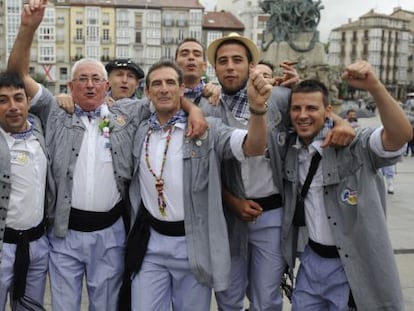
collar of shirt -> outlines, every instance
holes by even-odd
[[[32,135],[33,131],[33,125],[28,120],[27,123],[29,128],[31,129],[24,132],[30,134],[26,137],[17,137],[14,135],[18,134],[22,134],[20,133],[10,133],[6,132],[3,128],[0,127],[0,131],[3,135],[10,149],[10,147],[12,147],[17,140],[26,140],[31,138],[33,137],[34,138],[36,137]]]

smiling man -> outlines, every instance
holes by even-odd
[[[385,218],[386,204],[383,177],[378,173],[379,168],[396,163],[402,154],[404,145],[412,136],[411,126],[401,107],[390,95],[383,84],[377,78],[372,67],[364,60],[347,66],[342,78],[354,88],[367,90],[373,96],[378,108],[383,126],[376,129],[359,129],[355,138],[349,146],[343,148],[321,147],[322,141],[330,127],[332,112],[327,87],[320,82],[313,80],[305,80],[293,88],[290,104],[290,116],[295,132],[289,138],[289,145],[285,160],[284,173],[286,203],[282,228],[282,248],[284,257],[293,274],[297,250],[297,239],[299,227],[303,227],[308,234],[309,239],[300,260],[300,265],[293,294],[292,311],[321,310],[348,310],[352,308],[359,310],[404,310],[402,293],[392,246],[389,237]]]
[[[263,153],[266,145],[266,108],[265,103],[270,94],[272,86],[257,73],[252,72],[247,90],[251,109],[259,112],[251,117],[247,131],[228,127],[218,119],[208,118],[209,128],[206,135],[197,140],[187,140],[184,135],[187,124],[187,117],[182,111],[179,98],[184,93],[183,74],[175,62],[163,61],[153,65],[146,76],[146,95],[153,102],[155,109],[148,122],[142,123],[136,134],[134,144],[135,168],[130,190],[130,194],[134,218],[138,215],[128,241],[127,258],[133,258],[131,302],[134,310],[169,310],[173,304],[174,310],[210,311],[211,289],[221,290],[226,288],[229,282],[230,258],[227,232],[220,193],[220,162],[225,159],[234,158],[241,159]],[[135,252],[141,252],[141,256],[133,257]]]
[[[275,86],[267,102],[268,106],[267,119],[268,123],[267,150],[265,154],[247,158],[240,163],[230,159],[223,164],[223,177],[225,210],[229,233],[232,261],[230,286],[225,290],[216,293],[219,309],[225,311],[238,311],[243,308],[246,292],[249,299],[251,309],[263,311],[268,310],[277,311],[282,310],[282,300],[280,286],[282,275],[285,269],[285,265],[280,248],[280,234],[283,211],[283,188],[281,155],[284,151],[289,128],[288,108],[290,89],[280,86]],[[222,89],[218,114],[225,124],[245,130],[250,118],[261,112],[250,109],[247,94],[247,82],[252,69],[263,77],[262,69],[256,66],[259,61],[259,50],[253,41],[236,33],[217,39],[210,44],[207,50],[208,60],[214,68]],[[345,143],[349,140],[348,131],[342,127],[342,131],[333,131],[325,142]],[[297,79],[288,74],[285,82],[289,84]]]
[[[15,73],[6,72],[0,74],[0,197],[0,206],[0,255],[0,309],[5,310],[8,294],[11,299],[10,304],[12,310],[22,310],[23,306],[36,309],[43,308],[44,295],[48,262],[48,242],[45,232],[44,212],[47,163],[46,148],[40,121],[34,116],[28,114],[29,102],[22,79]]]

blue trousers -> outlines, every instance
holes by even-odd
[[[43,306],[46,280],[48,263],[49,244],[46,235],[29,243],[29,247],[30,261],[26,281],[26,285],[25,296],[27,296]],[[0,270],[0,310],[4,311],[7,300],[7,295],[12,292],[13,288],[14,264],[15,258],[16,244],[3,243],[2,260]],[[21,306],[18,305],[16,310],[27,310]]]
[[[296,285],[293,292],[292,303],[292,311],[348,311],[348,305],[350,289],[340,258],[323,258],[318,255],[307,245],[300,259],[301,263],[298,272],[296,280]]]
[[[256,223],[250,223],[248,235],[249,243],[248,247],[249,251],[247,260],[241,257],[236,257],[232,258],[231,277],[231,283],[229,288],[225,291],[216,293],[216,299],[218,304],[219,310],[228,311],[238,311],[243,310],[243,301],[246,293],[250,302],[249,311],[282,311],[282,298],[280,290],[280,285],[282,276],[285,269],[285,263],[280,250],[280,239],[281,221],[283,214],[283,209],[279,208],[273,210],[267,211],[257,219]]]
[[[84,232],[69,230],[65,238],[57,238],[52,233],[49,237],[50,243],[50,258],[49,269],[51,286],[52,306],[52,311],[80,311],[83,280],[85,277],[89,300],[89,311],[117,310],[118,299],[124,268],[125,232],[123,221],[121,217],[111,226],[102,230],[90,232]]]
[[[209,311],[211,300],[211,288],[198,282],[194,275],[191,271],[188,259],[186,237],[182,236],[175,237],[163,235],[151,229],[151,233],[147,251],[145,256],[139,273],[133,277],[131,287],[131,300],[132,310],[137,311],[168,311],[172,310],[177,311]]]

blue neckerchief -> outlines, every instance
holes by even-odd
[[[34,127],[33,125],[34,121],[32,117],[28,115],[27,119],[28,125],[28,129],[24,131],[10,134],[14,139],[20,139],[24,140],[29,138],[33,133],[33,129]]]
[[[99,118],[100,116],[101,107],[96,108],[95,110],[89,111],[84,111],[82,108],[77,105],[75,105],[75,109],[74,113],[79,117],[83,116],[87,116],[90,120],[91,119]]]
[[[201,97],[202,97],[205,84],[203,81],[200,81],[200,83],[198,85],[191,89],[189,88],[185,88],[184,95],[187,98],[193,101],[194,102],[199,102]]]
[[[179,110],[172,118],[168,120],[166,124],[161,125],[158,120],[158,117],[156,112],[152,113],[148,121],[148,122],[150,129],[155,130],[160,130],[166,127],[172,126],[173,125],[178,122],[179,123],[186,123],[187,121],[187,115],[183,110]]]
[[[230,95],[222,93],[221,96],[222,100],[227,104],[231,111],[233,115],[237,118],[241,118],[247,120],[249,119],[250,115],[250,113],[248,109],[247,88],[245,87],[237,92],[237,93]]]

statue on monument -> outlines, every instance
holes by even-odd
[[[317,29],[321,16],[320,11],[324,8],[320,0],[315,1],[311,0],[263,0],[258,3],[263,11],[269,14],[269,18],[263,36],[262,47],[262,57],[265,59],[274,63],[279,63],[285,60],[293,60],[298,62],[297,70],[301,79],[315,79],[324,83],[328,88],[330,92],[332,103],[336,106],[340,107],[339,93],[338,88],[341,82],[339,71],[326,64],[325,57],[325,52],[323,44],[319,42],[319,32]]]
[[[319,39],[319,33],[317,29],[320,19],[320,11],[323,7],[320,0],[316,2],[309,0],[262,0],[259,5],[264,11],[270,15],[264,35],[264,38],[272,37],[266,43],[263,39],[262,48],[265,52],[273,42],[287,42],[293,50],[300,52],[305,52],[311,50]],[[295,41],[297,36],[304,33],[311,34],[309,44],[305,47],[297,45]]]

